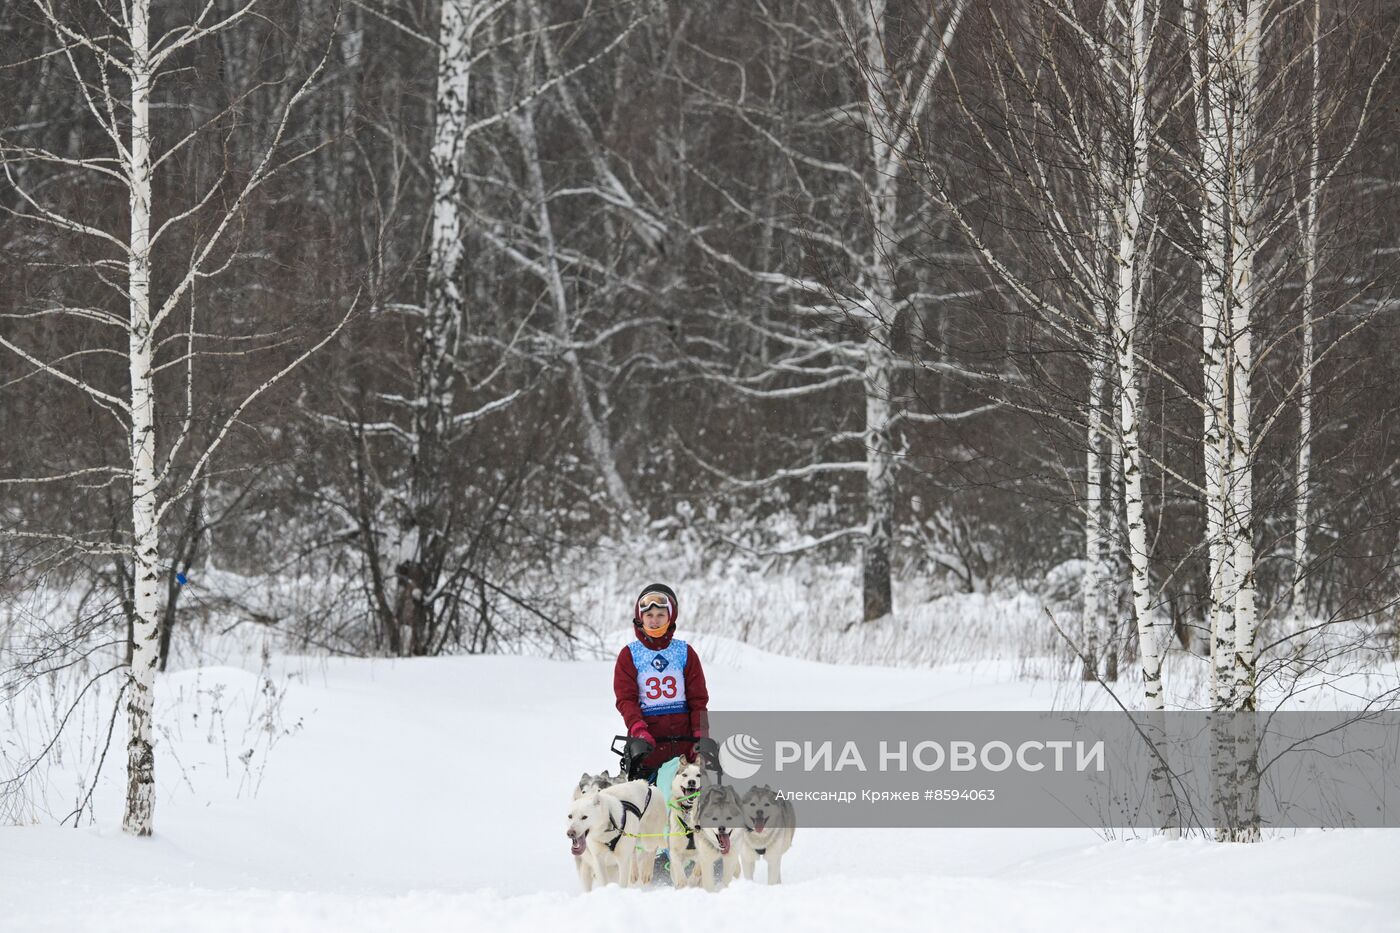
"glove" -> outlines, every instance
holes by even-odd
[[[623,757],[623,764],[627,780],[635,780],[645,776],[646,770],[644,763],[654,750],[657,743],[644,723],[639,723],[629,728],[629,737],[625,744],[625,753]]]

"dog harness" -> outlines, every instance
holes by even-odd
[[[678,811],[676,818],[685,831],[685,835],[687,839],[686,850],[695,850],[694,831],[692,826],[688,824],[685,818],[680,815],[680,811],[684,811],[688,816],[692,807],[691,803],[683,803],[674,800],[670,802],[672,807]],[[687,795],[686,800],[692,799],[695,795]]]
[[[646,796],[641,808],[627,800],[620,800],[623,811],[622,824],[618,827],[610,815],[609,828],[616,831],[616,835],[607,845],[610,851],[614,851],[619,840],[625,835],[637,835],[635,834],[627,834],[625,830],[628,813],[634,814],[640,823],[643,813],[649,805],[652,794],[652,788],[648,786]]]
[[[649,717],[689,711],[685,690],[685,667],[689,652],[686,642],[673,638],[666,648],[659,651],[647,647],[638,639],[628,645],[636,673],[639,704],[643,715]]]

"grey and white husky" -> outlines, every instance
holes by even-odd
[[[739,853],[743,877],[752,881],[758,857],[763,857],[767,863],[767,884],[781,883],[781,860],[791,846],[795,831],[795,814],[790,802],[781,798],[767,785],[750,787],[742,799],[746,830],[740,839]]]
[[[696,878],[688,879],[688,866],[692,863],[699,865],[693,834],[695,804],[701,792],[714,782],[701,761],[683,763],[677,770],[671,782],[670,788],[668,853],[671,879],[674,887],[679,888],[699,884],[699,868],[695,869]]]
[[[607,771],[594,775],[583,773],[573,791],[572,799],[576,800],[585,794],[600,790],[620,781],[622,777],[610,775]]]
[[[746,831],[745,816],[740,797],[734,787],[711,785],[702,789],[693,809],[696,862],[701,883],[705,890],[712,891],[727,884],[739,875],[740,865],[739,854]],[[716,860],[721,863],[718,881],[715,876],[714,868]]]

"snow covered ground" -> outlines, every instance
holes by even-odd
[[[636,926],[701,926],[716,930],[1084,930],[1155,924],[1184,929],[1400,930],[1400,831],[1303,832],[1250,847],[1148,838],[1107,840],[1091,830],[800,830],[779,887],[741,882],[722,892],[608,889],[580,895],[563,828],[570,787],[580,773],[613,765],[606,747],[618,724],[610,693],[610,661],[554,661],[526,657],[460,657],[406,662],[276,658],[269,677],[227,666],[167,674],[157,687],[161,717],[156,838],[138,841],[120,834],[121,750],[115,746],[96,799],[97,825],[77,829],[40,825],[0,829],[0,931],[256,931],[616,930]],[[717,708],[1039,709],[1101,700],[1077,695],[1080,686],[1023,677],[1024,667],[1009,662],[949,665],[929,670],[860,668],[773,657],[731,640],[696,636]],[[46,777],[44,806],[59,817],[73,805],[61,768]]]

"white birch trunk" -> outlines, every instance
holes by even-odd
[[[1115,497],[1105,494],[1102,480],[1103,464],[1101,449],[1108,425],[1112,423],[1110,408],[1112,403],[1110,334],[1111,300],[1108,284],[1111,279],[1112,259],[1106,250],[1113,237],[1111,205],[1107,202],[1113,187],[1110,169],[1111,138],[1106,128],[1099,135],[1099,170],[1103,184],[1093,212],[1094,231],[1097,238],[1092,254],[1095,274],[1100,276],[1100,289],[1092,299],[1094,337],[1090,352],[1090,375],[1088,393],[1086,471],[1085,570],[1082,589],[1083,599],[1082,629],[1086,658],[1080,678],[1085,681],[1095,681],[1099,671],[1101,643],[1107,634],[1103,614],[1108,605],[1105,588],[1113,583],[1111,567],[1106,566],[1109,541],[1113,533],[1111,521],[1105,530],[1105,503]],[[1111,446],[1109,452],[1111,462],[1114,451]],[[1110,490],[1113,474],[1110,470]]]
[[[1131,591],[1144,687],[1145,735],[1165,751],[1164,695],[1162,676],[1164,641],[1162,627],[1150,605],[1150,570],[1143,491],[1143,461],[1140,435],[1142,411],[1135,342],[1140,311],[1143,255],[1142,232],[1148,170],[1147,106],[1151,31],[1145,0],[1133,0],[1120,6],[1114,18],[1122,25],[1122,68],[1119,94],[1129,135],[1126,162],[1122,166],[1113,214],[1118,230],[1114,267],[1113,341],[1120,385],[1119,408],[1125,512]],[[1180,816],[1166,769],[1159,764],[1151,772],[1160,828],[1170,839],[1179,836]]]
[[[1235,563],[1233,695],[1232,709],[1254,709],[1256,617],[1255,565],[1253,543],[1252,476],[1254,449],[1250,379],[1253,370],[1252,321],[1255,298],[1255,267],[1262,227],[1256,187],[1255,152],[1259,98],[1262,17],[1260,0],[1238,0],[1234,24],[1236,33],[1232,44],[1237,60],[1235,94],[1230,232],[1231,318],[1231,456],[1229,468],[1227,530]]]
[[[1302,241],[1304,265],[1302,308],[1299,403],[1299,431],[1296,476],[1296,495],[1293,536],[1294,575],[1291,604],[1293,614],[1298,618],[1306,613],[1305,570],[1309,555],[1307,535],[1311,494],[1311,465],[1314,339],[1314,317],[1315,283],[1318,271],[1317,253],[1319,229],[1320,152],[1319,147],[1320,45],[1321,2],[1315,0],[1312,13],[1312,85],[1309,103],[1309,176],[1305,204],[1305,220]]]
[[[141,837],[152,834],[154,793],[154,756],[152,730],[155,673],[159,664],[160,568],[156,463],[154,356],[150,291],[151,258],[150,253],[151,218],[150,93],[152,79],[149,46],[149,0],[134,0],[130,5],[131,83],[131,134],[128,163],[130,220],[128,281],[129,309],[129,361],[130,379],[134,613],[132,656],[128,687],[128,783],[123,830]]]
[[[1197,118],[1202,156],[1200,229],[1203,247],[1200,284],[1204,404],[1203,447],[1210,599],[1210,709],[1221,712],[1230,709],[1233,692],[1233,560],[1227,532],[1226,474],[1229,461],[1229,370],[1227,366],[1230,291],[1226,207],[1229,191],[1229,140],[1225,95],[1225,72],[1230,40],[1224,8],[1215,0],[1198,0],[1192,6],[1198,26],[1206,31],[1200,66],[1193,68],[1198,95]],[[1232,736],[1227,720],[1212,718],[1212,811],[1218,839],[1230,839],[1235,783]]]
[[[1138,279],[1148,153],[1146,116],[1149,40],[1145,0],[1134,0],[1127,10],[1125,45],[1127,83],[1123,96],[1130,135],[1128,159],[1121,172],[1118,204],[1114,213],[1118,229],[1114,285],[1113,342],[1121,390],[1119,401],[1130,581],[1144,683],[1144,706],[1149,712],[1163,709],[1161,641],[1150,605],[1150,579],[1142,485],[1142,463],[1139,430],[1141,410],[1135,347],[1139,300]]]
[[[1224,56],[1228,54],[1227,37],[1221,15],[1205,7],[1209,0],[1202,0],[1200,20],[1207,30],[1204,60],[1194,73],[1199,90],[1198,129],[1201,136],[1202,176],[1200,231],[1205,251],[1200,282],[1204,399],[1203,452],[1206,501],[1210,645],[1210,708],[1228,708],[1232,691],[1232,664],[1234,637],[1233,594],[1235,590],[1233,545],[1226,537],[1226,476],[1229,459],[1229,393],[1227,365],[1229,322],[1229,282],[1225,274],[1228,257],[1225,220],[1228,180],[1228,125],[1220,73]]]
[[[1140,396],[1135,361],[1134,323],[1132,313],[1121,306],[1130,302],[1120,302],[1114,326],[1115,355],[1122,384],[1119,401],[1119,423],[1122,436],[1122,465],[1124,480],[1124,503],[1132,600],[1138,635],[1140,660],[1144,681],[1144,703],[1147,710],[1160,710],[1163,704],[1160,643],[1150,607],[1149,570],[1144,510],[1139,429]]]
[[[1255,711],[1257,632],[1252,481],[1255,444],[1252,421],[1253,319],[1257,289],[1255,264],[1263,234],[1262,206],[1258,196],[1258,127],[1262,80],[1260,61],[1263,36],[1262,0],[1237,0],[1233,48],[1238,58],[1234,121],[1231,236],[1232,330],[1230,508],[1229,514],[1236,570],[1235,617],[1232,709],[1238,713]],[[1251,717],[1236,715],[1233,724],[1234,803],[1230,839],[1252,843],[1260,838],[1258,811],[1258,774],[1254,748],[1256,738]]]
[[[1107,508],[1109,533],[1107,565],[1110,573],[1105,582],[1104,600],[1109,609],[1110,631],[1111,640],[1105,650],[1105,679],[1115,683],[1119,676],[1122,650],[1121,635],[1127,630],[1126,621],[1122,615],[1122,598],[1124,581],[1129,577],[1129,567],[1126,559],[1127,535],[1125,523],[1122,438],[1117,415],[1117,381],[1112,379],[1106,388],[1105,409],[1106,418],[1112,422],[1108,468],[1109,486]],[[1115,355],[1113,372],[1117,371]]]
[[[1103,493],[1101,448],[1104,433],[1108,359],[1106,341],[1100,339],[1095,346],[1090,364],[1088,423],[1085,462],[1085,569],[1082,580],[1082,610],[1081,625],[1084,659],[1081,677],[1085,682],[1097,680],[1102,624],[1104,578],[1110,576],[1104,567],[1105,545],[1103,527],[1104,497]],[[1107,315],[1098,315],[1102,322]]]
[[[893,613],[891,572],[896,484],[896,469],[891,432],[894,363],[890,348],[893,307],[892,294],[894,274],[887,251],[894,248],[895,209],[897,202],[897,180],[891,172],[877,171],[869,186],[869,205],[873,226],[869,260],[867,293],[873,304],[865,345],[864,392],[865,396],[867,528],[863,556],[863,617],[868,623]],[[877,133],[872,135],[876,166],[892,164],[884,140]]]
[[[460,196],[468,119],[472,24],[468,17],[469,0],[442,0],[440,14],[433,142],[430,157],[433,180],[432,220],[427,277],[428,317],[435,350],[445,350],[453,325],[459,322],[463,311],[463,302],[458,277],[465,251],[461,228]]]
[[[868,338],[865,373],[867,470],[866,474],[867,526],[863,559],[863,584],[864,618],[868,623],[892,613],[891,559],[895,492],[895,468],[890,429],[891,411],[890,396],[893,362],[886,344],[882,339]]]
[[[410,464],[403,513],[399,515],[395,541],[388,551],[390,563],[384,578],[398,581],[393,620],[386,620],[389,649],[396,654],[420,655],[430,650],[432,609],[427,594],[434,590],[435,550],[442,545],[439,527],[448,430],[456,378],[451,364],[465,311],[461,282],[465,252],[460,202],[467,136],[474,5],[470,0],[443,0],[440,8],[433,136],[429,159],[432,176],[432,195],[425,301],[415,358],[415,397],[409,430]]]
[[[865,174],[866,205],[871,229],[864,269],[867,316],[864,377],[866,449],[866,500],[867,520],[863,556],[863,619],[869,623],[893,612],[891,574],[895,487],[895,465],[891,437],[893,361],[889,350],[894,275],[888,251],[897,248],[895,221],[900,161],[892,156],[890,143],[896,132],[896,117],[888,105],[896,99],[881,40],[885,3],[881,0],[854,4],[862,26],[862,47],[871,167]]]
[[[1203,3],[1207,56],[1200,83],[1205,98],[1200,109],[1203,161],[1202,235],[1206,245],[1202,287],[1206,417],[1205,457],[1209,532],[1220,539],[1210,541],[1214,578],[1212,584],[1212,708],[1224,714],[1213,722],[1214,761],[1212,767],[1214,819],[1220,841],[1256,841],[1259,837],[1257,798],[1259,776],[1253,751],[1256,739],[1253,721],[1239,713],[1254,710],[1256,623],[1252,499],[1253,437],[1251,379],[1253,366],[1252,321],[1256,299],[1255,267],[1263,225],[1257,190],[1257,123],[1261,81],[1262,5],[1256,0],[1219,0]]]
[[[1234,616],[1232,595],[1235,591],[1233,542],[1226,539],[1226,473],[1229,460],[1227,425],[1229,421],[1226,363],[1227,320],[1224,296],[1203,276],[1202,298],[1204,367],[1206,389],[1203,442],[1206,501],[1210,642],[1210,692],[1212,708],[1227,708],[1232,694],[1232,661],[1234,638]],[[1215,236],[1224,237],[1219,224],[1204,223],[1203,227],[1216,227]]]

